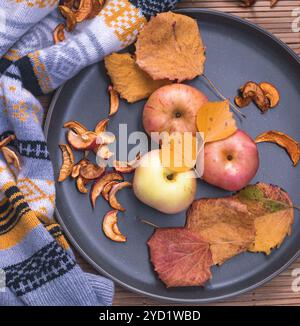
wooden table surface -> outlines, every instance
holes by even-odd
[[[269,0],[257,0],[256,6],[249,8],[240,8],[239,1],[233,0],[184,0],[177,6],[180,8],[207,8],[219,10],[237,15],[258,24],[273,33],[279,38],[286,43],[300,56],[300,32],[292,30],[293,21],[295,26],[300,28],[300,19],[296,22],[297,16],[300,17],[300,0],[280,0],[275,8],[270,9],[269,4]],[[219,302],[213,305],[293,305],[300,306],[300,278],[298,282],[298,292],[293,292],[292,287],[292,283],[298,281],[292,274],[293,271],[300,276],[300,259],[298,259],[290,268],[263,286],[253,291],[226,301]],[[131,292],[116,285],[116,293],[114,301],[114,305],[146,305],[168,305],[165,303],[159,302]],[[77,255],[78,261],[84,270],[96,273],[82,258]],[[49,97],[42,100],[46,107],[49,102]]]

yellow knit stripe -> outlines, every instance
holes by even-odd
[[[20,242],[25,238],[27,234],[40,224],[40,223],[33,212],[29,211],[30,212],[25,213],[16,225],[11,230],[4,234],[0,235],[0,250],[3,250],[8,249],[16,245]]]
[[[6,224],[12,217],[15,213],[15,209],[12,209],[11,211],[4,220],[0,221],[0,226],[2,226]],[[8,211],[5,212],[8,213]],[[10,207],[11,209],[11,206]]]
[[[48,93],[51,89],[51,84],[50,79],[47,73],[45,65],[41,62],[40,57],[40,53],[39,50],[27,55],[31,60],[31,61],[35,75],[38,79],[38,82],[40,86],[44,93]]]
[[[123,46],[124,47],[132,43],[135,39],[140,29],[144,26],[147,21],[138,8],[137,8],[127,0],[111,0],[103,9],[99,14],[104,20],[106,25],[113,29],[114,33]]]
[[[55,223],[52,224],[45,227],[55,239],[62,248],[66,250],[70,248],[70,247],[61,230],[59,224]],[[57,227],[59,227],[59,231],[55,233],[51,233],[50,231]]]
[[[61,235],[55,238],[55,239],[60,246],[64,249],[66,250],[70,248],[70,247],[67,241],[63,235]]]
[[[2,184],[1,190],[3,190],[3,192],[7,191],[8,189],[14,186],[16,186],[16,183],[12,181],[11,181],[9,182],[8,182],[3,185]]]
[[[8,206],[8,209],[0,215],[2,217],[8,214],[4,221],[0,221],[0,227],[7,225],[10,227],[2,233],[4,234],[0,234],[0,250],[8,249],[16,245],[24,239],[28,233],[40,224],[41,224],[41,221],[47,224],[46,228],[48,231],[63,249],[69,249],[69,245],[65,238],[60,229],[56,231],[50,232],[53,228],[59,227],[59,225],[50,221],[47,217],[37,212],[30,210],[28,211],[29,207],[25,199],[22,192],[18,190],[18,187],[13,189],[13,193],[11,188],[17,185],[13,182],[9,182],[2,187],[4,192],[10,191],[12,193],[9,198],[5,198],[0,202],[0,206],[6,204],[8,201],[13,202],[16,198],[21,197],[12,205]],[[16,213],[20,207],[25,202],[27,205],[19,211],[19,218],[11,225],[8,224],[16,217]],[[9,209],[11,212],[8,215]],[[11,210],[11,206],[13,209]]]
[[[57,3],[58,0],[10,0],[8,1],[13,2],[24,5],[29,8],[37,8],[41,9],[49,7],[54,7]]]
[[[1,207],[7,204],[8,203],[8,199],[5,197],[0,203],[0,207]],[[2,218],[7,214],[7,210],[6,210],[1,213],[0,214],[0,221],[1,219]]]
[[[13,209],[6,218],[2,221],[0,221],[0,226],[3,226],[9,222],[12,217],[16,214],[16,211],[19,205],[23,203],[25,203],[27,202],[23,199],[25,198],[21,198],[14,204]],[[12,199],[16,198],[18,196],[22,196],[22,194],[20,193],[16,193],[10,198]],[[8,209],[8,210],[1,214],[1,217],[3,217],[6,213],[7,215],[12,206],[10,205]],[[21,215],[29,208],[23,208],[19,213],[19,215]]]
[[[8,200],[11,204],[16,198],[20,197],[18,200],[8,207],[8,209],[1,215],[2,217],[6,215],[12,207],[13,209],[8,215],[6,219],[0,222],[0,227],[3,227],[4,231],[0,236],[0,250],[8,249],[14,246],[24,239],[27,234],[40,223],[33,212],[29,209],[28,205],[21,205],[23,204],[27,204],[22,193],[17,189],[19,188],[14,188],[13,191],[9,188],[16,187],[16,183],[12,181],[7,183],[2,186],[2,190],[7,194],[7,192],[12,192],[8,199],[4,199],[1,203],[3,206]],[[15,219],[14,223],[11,223],[13,218]],[[19,218],[16,218],[17,211]],[[5,229],[5,225],[7,225],[7,230]],[[19,209],[23,206],[25,206],[21,209]]]
[[[8,200],[7,197],[4,197],[0,202],[0,206],[2,206],[6,204]]]
[[[36,216],[40,221],[40,222],[46,226],[51,224],[53,223],[53,219],[49,218],[47,215],[43,214],[39,211],[37,211],[35,210],[34,212]]]

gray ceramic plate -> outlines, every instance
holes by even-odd
[[[72,243],[85,259],[99,271],[131,290],[154,298],[185,303],[199,303],[210,302],[230,297],[250,290],[266,282],[286,268],[299,255],[300,243],[300,220],[296,217],[291,236],[287,238],[281,247],[269,255],[245,253],[238,255],[220,267],[213,267],[213,279],[203,287],[166,289],[154,272],[150,262],[146,243],[153,232],[152,228],[137,221],[135,216],[142,216],[161,226],[182,226],[185,222],[185,213],[169,216],[164,215],[140,203],[130,190],[119,193],[120,200],[127,208],[126,214],[120,214],[120,226],[129,241],[125,244],[118,244],[106,239],[101,230],[102,217],[110,208],[101,198],[97,203],[97,208],[92,210],[88,197],[77,192],[72,180],[57,185],[57,217],[68,237]],[[238,87],[248,80],[273,82],[281,92],[282,97],[279,107],[263,115],[253,105],[245,110],[247,119],[239,123],[241,128],[254,137],[261,132],[271,129],[278,129],[300,140],[299,88],[300,82],[300,59],[287,46],[262,29],[248,22],[227,14],[206,10],[182,11],[197,19],[207,48],[206,74],[215,82],[226,96],[233,97]],[[102,62],[87,68],[66,84],[56,93],[47,117],[45,130],[56,177],[61,163],[61,154],[57,144],[65,142],[65,132],[62,127],[64,122],[76,119],[92,129],[97,121],[106,118],[109,107],[109,101],[106,90],[109,82]],[[295,203],[300,203],[300,167],[293,168],[290,159],[283,150],[272,144],[259,144],[261,162],[259,171],[253,182],[262,181],[279,185],[288,191]],[[144,102],[140,102],[130,105],[122,101],[119,113],[111,119],[109,130],[116,133],[119,123],[128,123],[128,132],[142,130],[141,118]],[[218,197],[228,193],[199,181],[198,197]],[[211,100],[216,100],[215,96],[202,79],[198,78],[189,83],[205,92]]]

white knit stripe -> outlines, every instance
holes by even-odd
[[[122,45],[115,33],[115,29],[108,26],[106,24],[103,17],[101,15],[90,21],[85,21],[78,25],[78,31],[80,31],[83,35],[86,30],[88,30],[92,31],[95,35],[97,39],[97,43],[101,44],[101,46],[105,53],[105,55],[114,52],[119,51]]]
[[[53,0],[31,1],[35,4],[32,8],[28,3],[30,3],[26,0],[21,2],[17,2],[14,0],[0,0],[1,16],[2,21],[0,33],[0,58],[4,55],[12,45],[34,25],[51,12],[57,5],[58,0]],[[39,7],[37,3],[43,3],[46,5],[43,7]]]

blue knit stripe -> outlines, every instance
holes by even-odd
[[[153,16],[161,12],[169,11],[170,10],[174,9],[174,8],[176,4],[179,0],[129,0],[132,4],[139,8],[145,16]]]
[[[99,306],[103,305],[103,300],[99,300],[93,287],[86,276],[78,266],[75,267],[65,274],[46,283],[42,286],[37,288],[33,291],[25,294],[20,298],[27,304],[33,306]],[[113,283],[108,280],[102,287],[103,292],[113,294]]]
[[[19,263],[4,268],[6,275],[7,286],[19,297],[35,290],[47,283],[66,274],[75,267],[75,263],[55,241],[52,241],[34,254],[33,256]]]
[[[40,250],[49,243],[53,241],[53,238],[48,235],[44,230],[44,225],[40,224],[30,231],[18,244],[13,247],[4,250],[0,250],[0,268],[4,268],[10,266],[20,263],[25,260],[34,255],[34,253]]]

